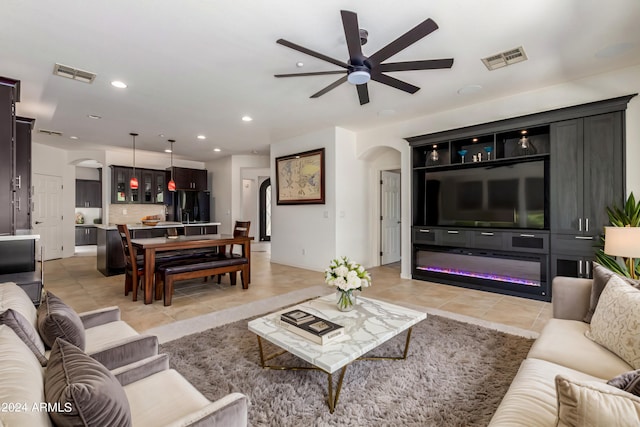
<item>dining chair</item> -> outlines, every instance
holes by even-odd
[[[145,275],[144,262],[142,259],[138,259],[135,248],[132,248],[129,230],[126,224],[117,224],[117,227],[120,237],[126,264],[125,269],[125,281],[124,292],[126,297],[132,290],[132,300],[137,302],[137,296],[140,285],[140,279]]]
[[[233,233],[233,237],[249,237],[249,233],[251,222],[249,221],[236,221],[234,226]],[[244,245],[230,244],[228,253],[225,246],[224,251],[222,255],[228,257],[245,257],[246,255],[244,252]],[[234,250],[236,246],[240,246],[241,250],[241,255],[234,254]],[[222,275],[217,275],[217,283],[221,283]],[[235,280],[232,280],[232,284],[235,284]],[[237,274],[234,272],[232,273],[228,273],[231,274]]]

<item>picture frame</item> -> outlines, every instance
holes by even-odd
[[[325,149],[322,148],[275,158],[276,168],[276,201],[278,205],[319,204],[325,204]]]

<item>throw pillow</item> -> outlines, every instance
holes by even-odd
[[[558,427],[596,426],[637,427],[640,423],[640,398],[616,388],[595,381],[591,382],[573,381],[558,374],[555,379],[557,396],[558,416]]]
[[[640,369],[640,290],[631,287],[620,278],[613,276],[605,287],[601,295],[592,319],[590,329],[585,334],[588,338],[616,354],[635,369]]]
[[[596,262],[593,262],[593,282],[591,290],[590,305],[589,309],[584,318],[584,322],[590,323],[598,303],[601,293],[611,277],[615,276],[620,278],[629,284],[639,289],[640,289],[640,282],[617,274]]]
[[[44,375],[44,385],[45,399],[50,406],[59,409],[50,413],[51,418],[56,426],[131,426],[131,416],[129,404],[123,388],[110,371],[94,359],[72,344],[58,337],[55,342],[50,355],[49,362]]]
[[[9,309],[0,314],[0,324],[8,325],[34,354],[42,366],[46,366],[47,362],[47,359],[44,354],[45,352],[44,344],[32,324],[21,314],[13,309]]]
[[[55,340],[58,336],[84,350],[85,346],[85,331],[81,320],[77,313],[51,292],[47,291],[44,300],[38,308],[37,325],[38,330],[43,341],[48,347],[52,347]]]
[[[638,370],[632,371],[624,373],[608,381],[607,384],[623,390],[640,397],[640,369]]]

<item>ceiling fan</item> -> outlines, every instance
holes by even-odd
[[[284,74],[275,74],[276,78],[338,74],[347,74],[310,97],[317,98],[321,96],[347,81],[356,86],[360,104],[363,105],[369,102],[369,96],[367,82],[372,80],[412,94],[417,92],[420,88],[382,73],[386,72],[450,68],[453,64],[453,58],[387,63],[381,63],[439,28],[432,19],[427,19],[370,56],[365,56],[362,52],[362,46],[366,43],[368,34],[366,30],[359,29],[356,12],[342,10],[341,14],[349,56],[348,63],[327,56],[283,39],[278,39],[277,43],[298,51],[344,68],[345,70]]]

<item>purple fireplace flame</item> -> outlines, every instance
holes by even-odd
[[[455,275],[475,278],[486,279],[490,280],[536,287],[540,287],[541,285],[540,281],[535,281],[522,278],[486,273],[482,273],[470,271],[451,268],[446,268],[431,266],[416,266],[417,269],[425,271]]]

